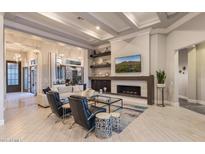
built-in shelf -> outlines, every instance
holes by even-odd
[[[90,68],[100,68],[111,67],[111,64],[100,64],[96,65],[91,65]]]
[[[90,79],[88,80],[110,80],[112,79],[108,76],[109,77],[101,76],[95,76],[97,77],[93,76],[88,78]]]
[[[100,57],[107,56],[111,55],[111,51],[107,52],[101,53],[90,55],[91,59],[92,58]]]

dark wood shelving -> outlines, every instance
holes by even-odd
[[[89,77],[89,80],[111,80],[111,79],[108,75],[108,77],[101,76],[103,77],[99,76],[100,77],[95,76],[97,77]]]
[[[92,58],[100,57],[107,56],[111,55],[111,51],[107,52],[101,53],[90,55],[91,59]]]
[[[100,64],[96,65],[91,65],[90,68],[98,68],[111,67],[111,64]]]

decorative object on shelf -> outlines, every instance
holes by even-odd
[[[94,54],[90,55],[91,58],[95,58],[100,57],[112,55],[111,54],[110,50],[109,52],[99,53]]]
[[[98,68],[111,67],[111,64],[99,64],[95,65],[91,65],[90,68]]]
[[[106,47],[105,52],[109,52],[110,51],[109,47]]]
[[[93,55],[96,55],[96,50],[93,50]]]
[[[105,94],[107,90],[107,88],[106,87],[103,88],[104,92]]]
[[[160,71],[156,71],[157,80],[158,82],[157,87],[165,87],[165,84],[166,74],[164,70],[158,70]]]
[[[103,59],[102,58],[98,58],[97,63],[98,64],[103,64]]]
[[[106,71],[105,76],[108,77],[109,75],[108,71],[107,73]]]
[[[100,94],[104,93],[103,92],[102,88],[101,90],[100,88]]]

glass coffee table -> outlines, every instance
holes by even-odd
[[[111,111],[111,106],[114,106],[118,108],[112,111],[113,112],[114,112],[122,108],[123,108],[123,99],[119,98],[113,97],[102,95],[96,95],[92,97],[92,98],[95,103],[96,106],[97,103],[106,104],[102,107],[107,106],[108,106],[108,108],[109,114]],[[119,103],[120,101],[120,106],[116,105],[116,103]]]

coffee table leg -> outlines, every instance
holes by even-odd
[[[121,100],[121,108],[123,108],[123,100]]]
[[[112,105],[109,105],[109,114],[110,112],[110,106]]]

